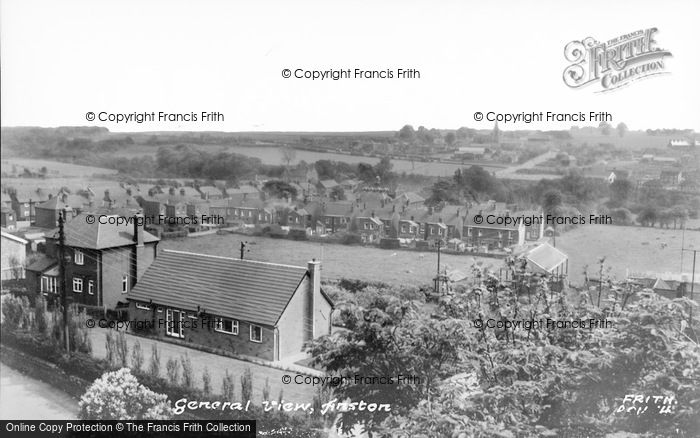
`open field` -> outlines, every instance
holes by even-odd
[[[206,150],[213,153],[222,151],[239,154],[260,159],[263,164],[276,165],[286,164],[282,152],[282,148],[275,146],[242,146],[236,145],[228,146],[206,145],[192,145],[193,148]],[[393,171],[400,173],[404,172],[432,176],[452,176],[457,169],[470,166],[472,164],[463,164],[415,161],[396,159],[392,159]],[[352,164],[365,163],[376,165],[381,158],[326,152],[318,152],[302,150],[295,150],[295,158],[291,161],[291,165],[303,161],[311,163],[321,160],[341,161]],[[115,153],[116,156],[128,158],[150,156],[155,157],[158,147],[142,145],[135,145],[121,149]],[[495,171],[504,168],[506,165],[492,165],[492,163],[473,163],[481,166],[490,171]]]
[[[232,235],[215,235],[162,241],[158,247],[169,249],[239,258],[239,245],[241,241],[248,241],[250,251],[246,255],[247,259],[301,266],[305,266],[313,257],[322,261],[323,277],[332,279],[343,278],[377,281],[400,285],[430,285],[436,273],[436,264],[437,256],[436,252],[396,251],[368,247],[293,241],[231,234]],[[443,268],[447,266],[448,270],[459,269],[466,273],[475,262],[481,262],[496,269],[502,267],[503,261],[499,259],[456,255],[442,254],[441,263]]]
[[[583,280],[583,268],[589,266],[590,275],[594,277],[598,271],[598,258],[606,257],[605,264],[613,269],[609,272],[617,279],[624,279],[627,271],[634,272],[680,273],[681,259],[682,230],[602,225],[585,225],[556,237],[556,246],[569,255],[569,276],[572,284],[581,284]],[[700,231],[685,231],[685,249],[700,249]],[[685,252],[683,263],[683,271],[688,274],[692,273],[692,252]],[[700,277],[700,267],[696,267],[696,278]]]
[[[14,165],[17,172],[21,174],[25,168],[33,172],[38,173],[42,167],[46,167],[48,176],[77,177],[87,177],[97,175],[110,175],[117,174],[118,170],[89,166],[79,165],[68,163],[47,160],[18,158],[2,159],[1,166],[2,172],[12,173]]]

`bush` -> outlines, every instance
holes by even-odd
[[[20,328],[26,328],[29,326],[31,319],[28,312],[30,308],[29,301],[26,297],[18,297],[8,294],[4,294],[0,299],[2,310],[1,316],[2,320],[0,324],[3,330],[14,331]]]
[[[83,420],[166,420],[172,418],[172,410],[166,395],[156,393],[141,385],[128,368],[123,368],[117,371],[106,373],[94,382],[82,397],[79,403],[80,410],[79,418]]]
[[[190,358],[186,353],[185,355],[180,357],[180,361],[182,366],[182,385],[186,388],[191,389],[194,385],[194,374]]]
[[[158,378],[160,375],[160,355],[156,344],[152,344],[151,359],[149,368],[148,373],[151,377]]]
[[[203,390],[204,395],[209,397],[212,393],[211,380],[211,376],[207,367],[205,366],[204,370],[202,374]]]
[[[115,339],[116,349],[116,358],[120,367],[123,368],[128,366],[128,347],[126,339],[124,332],[118,332]]]
[[[221,396],[227,401],[234,401],[234,395],[235,385],[233,377],[227,369],[223,378]]]
[[[131,363],[132,368],[136,373],[140,373],[143,367],[144,359],[140,344],[138,341],[135,341],[133,347],[132,346]]]
[[[42,299],[37,299],[35,304],[34,311],[34,326],[37,333],[42,336],[46,335],[48,330],[47,319],[46,321],[45,301]]]
[[[179,362],[175,359],[171,357],[167,360],[166,365],[166,374],[169,381],[175,384],[179,381]]]
[[[241,401],[245,404],[248,400],[252,400],[252,389],[253,385],[252,372],[248,366],[240,379],[241,381]]]
[[[117,353],[116,352],[116,344],[113,333],[112,331],[106,331],[105,336],[106,360],[110,367],[114,368],[115,366]]]

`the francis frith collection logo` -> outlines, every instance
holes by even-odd
[[[579,88],[590,85],[598,85],[601,92],[611,91],[627,85],[637,80],[651,76],[667,73],[664,57],[672,57],[671,52],[658,47],[654,38],[658,28],[651,28],[622,35],[605,42],[600,42],[591,37],[570,42],[565,46],[565,54],[566,60],[572,63],[564,70],[563,77],[565,84],[572,88]]]

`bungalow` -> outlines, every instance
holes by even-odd
[[[165,338],[174,338],[189,344],[205,346],[240,355],[251,356],[270,361],[278,361],[300,353],[306,341],[331,333],[331,315],[334,304],[321,288],[321,263],[314,260],[309,262],[307,267],[300,267],[176,251],[164,250],[149,268],[137,286],[128,294],[130,319],[151,321],[156,335]]]

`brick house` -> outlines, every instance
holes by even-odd
[[[285,224],[291,228],[296,228],[305,229],[311,225],[311,215],[303,208],[299,208],[295,207],[294,209],[287,209],[283,216],[281,216],[285,218]]]
[[[384,224],[373,212],[368,215],[364,214],[359,215],[353,219],[355,222],[357,232],[361,237],[363,243],[371,243],[378,242],[380,238],[384,235]]]
[[[3,204],[0,208],[0,226],[6,228],[10,231],[16,230],[17,226],[16,225],[16,216],[14,211],[9,207]]]
[[[226,224],[272,224],[274,220],[274,213],[272,209],[267,207],[264,202],[256,199],[244,200],[246,201],[231,199],[213,201],[210,205],[209,210],[211,215],[218,215],[224,218]]]
[[[128,294],[130,319],[153,321],[155,336],[173,338],[189,343],[227,351],[231,353],[255,357],[275,362],[301,352],[305,342],[330,333],[333,304],[320,287],[320,262],[312,261],[305,267],[300,267],[176,251],[164,250],[158,257],[135,288]]]
[[[48,200],[35,206],[35,210],[36,216],[34,225],[38,227],[54,229],[58,226],[58,219],[61,212],[65,212],[65,216],[67,221],[71,220],[73,216],[73,212],[72,208],[61,200],[57,195]]]
[[[66,259],[66,287],[73,302],[82,305],[114,309],[126,304],[127,293],[132,289],[156,257],[158,238],[144,231],[142,220],[131,225],[101,224],[97,221],[90,225],[86,220],[87,215],[81,214],[65,225]],[[58,230],[54,230],[46,235],[46,253],[49,258],[58,260]],[[42,277],[49,277],[44,270],[31,266],[35,276],[34,284],[40,287],[44,281]],[[55,267],[49,264],[44,269],[51,270]]]

